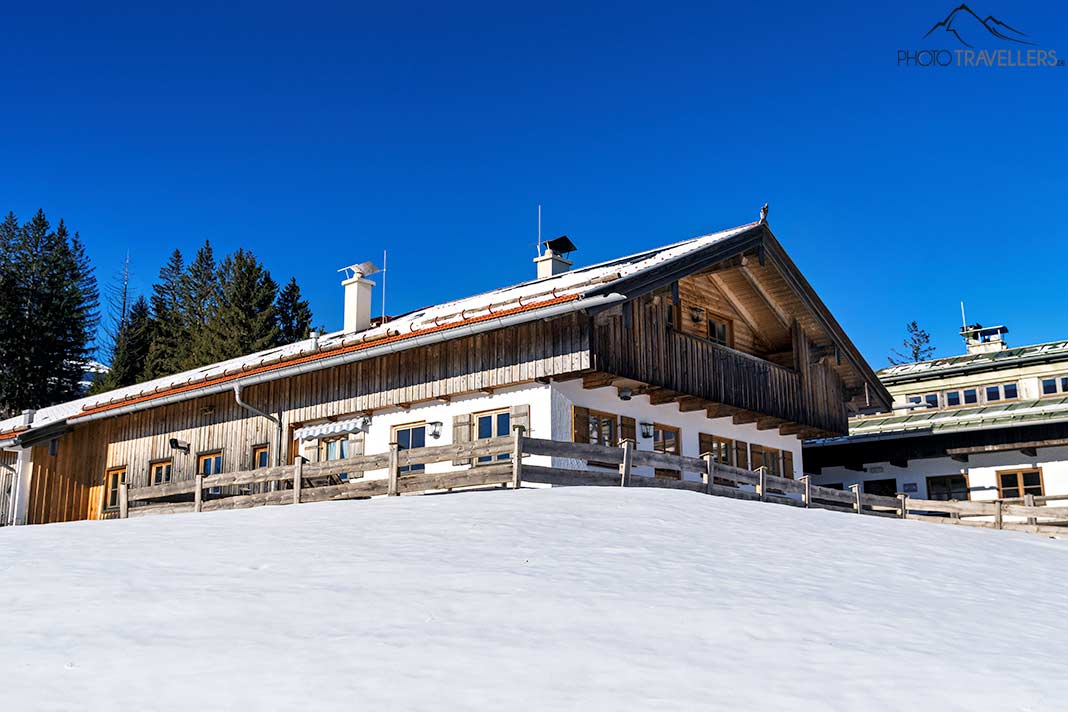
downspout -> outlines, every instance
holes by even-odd
[[[275,448],[275,453],[271,465],[276,466],[280,465],[282,460],[282,444],[283,428],[281,417],[277,416],[273,416],[249,404],[242,399],[242,385],[238,382],[233,388],[236,404],[254,414],[265,418],[274,423],[276,427]]]

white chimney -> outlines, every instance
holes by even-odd
[[[344,321],[343,326],[345,333],[358,332],[368,329],[371,324],[371,310],[372,292],[375,282],[365,279],[366,275],[372,274],[378,271],[372,263],[367,262],[350,266],[341,270],[352,274],[341,283],[344,288]]]
[[[574,263],[563,256],[577,249],[566,235],[555,238],[544,243],[546,248],[544,253],[533,260],[537,266],[537,278],[541,279],[557,275],[568,271]]]

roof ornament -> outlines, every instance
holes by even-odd
[[[760,217],[759,222],[764,225],[767,221],[767,219],[769,208],[768,203],[765,203],[760,210]]]

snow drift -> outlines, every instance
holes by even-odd
[[[670,490],[574,488],[453,494],[0,530],[0,677],[6,710],[340,709],[993,710],[1059,707],[1068,696],[1068,663],[1060,633],[1068,613],[1066,544],[1023,534],[970,530],[723,499]]]

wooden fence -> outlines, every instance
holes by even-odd
[[[942,501],[913,499],[902,493],[892,497],[863,493],[858,485],[842,490],[813,485],[807,475],[795,480],[770,474],[763,468],[753,471],[717,464],[710,454],[697,458],[638,450],[630,439],[615,447],[529,438],[518,425],[513,436],[401,451],[394,443],[388,452],[319,463],[304,463],[208,476],[197,475],[194,480],[135,488],[121,484],[119,495],[120,517],[191,511],[206,511],[443,491],[464,488],[506,487],[519,488],[525,483],[559,486],[613,486],[681,489],[718,496],[867,515],[1068,536],[1068,507],[1043,506],[1068,497],[1035,497],[998,501]],[[211,494],[212,489],[258,484],[269,491],[250,494]],[[443,472],[425,472],[425,465],[446,462],[463,467]],[[524,463],[525,456],[546,456],[555,466]],[[642,467],[654,469],[655,476],[634,471]],[[372,472],[383,473],[376,477],[364,477]]]

